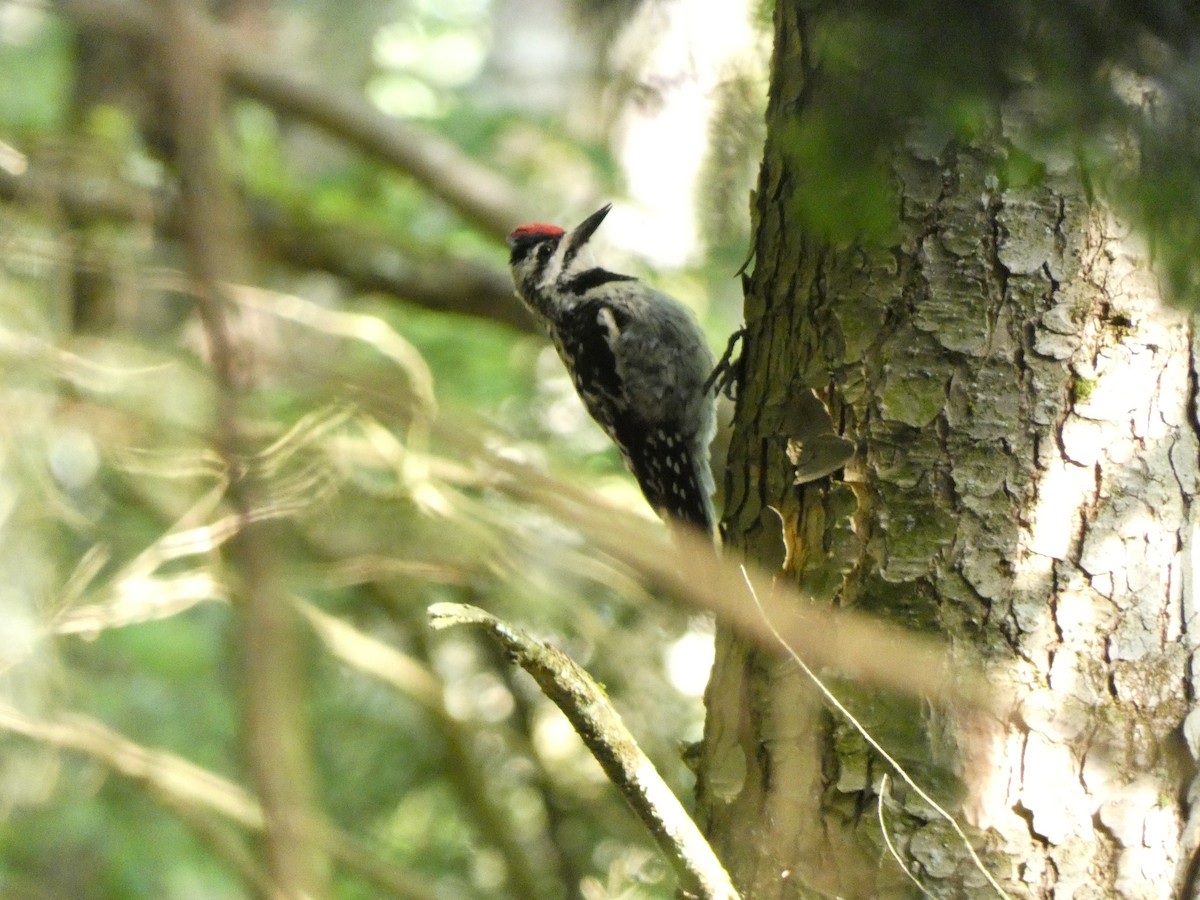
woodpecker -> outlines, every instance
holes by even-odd
[[[682,303],[632,277],[589,265],[580,254],[611,209],[611,203],[596,211],[570,232],[554,225],[530,224],[516,228],[508,237],[511,270],[517,294],[549,335],[589,414],[615,443],[651,507],[666,521],[684,523],[711,536],[714,521],[709,447],[715,431],[715,401],[706,384],[715,362],[696,317]]]

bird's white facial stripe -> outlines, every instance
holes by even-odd
[[[555,277],[560,284],[568,282],[577,274],[592,267],[592,255],[587,245],[579,247],[568,263],[564,264],[564,260],[571,247],[571,234],[567,234],[561,241],[553,259],[547,268],[548,272],[553,271]]]
[[[558,244],[552,256],[547,261],[541,272],[540,287],[548,290],[556,286],[563,268],[563,261],[568,245],[568,240],[564,237]]]

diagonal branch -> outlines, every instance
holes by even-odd
[[[446,139],[414,124],[385,115],[356,93],[324,87],[293,76],[285,62],[263,61],[262,48],[246,46],[228,29],[202,24],[202,40],[219,51],[217,63],[232,88],[281,112],[301,119],[402,170],[490,237],[499,240],[523,217],[519,192],[500,175],[474,160]],[[67,16],[80,24],[159,45],[167,38],[160,23],[143,3],[126,0],[67,0],[60,7]]]
[[[427,609],[431,627],[438,629],[461,624],[478,626],[536,680],[543,693],[561,709],[596,760],[642,822],[676,872],[684,895],[709,900],[737,900],[738,895],[716,854],[624,724],[601,687],[584,670],[562,652],[478,608],[464,604],[438,603]]]
[[[226,52],[227,75],[233,88],[271,107],[282,114],[295,116],[357,146],[363,151],[409,173],[417,183],[440,198],[491,237],[500,241],[522,217],[518,192],[496,173],[473,160],[443,137],[380,112],[355,93],[331,89],[298,80],[233,48]]]

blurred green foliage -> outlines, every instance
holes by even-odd
[[[241,574],[227,553],[227,470],[214,441],[217,400],[180,244],[170,125],[150,52],[31,6],[0,3],[0,361],[6,381],[0,396],[0,525],[3,529],[0,712],[17,716],[0,735],[0,893],[9,898],[236,898],[256,893],[246,860],[262,860],[262,836],[172,792],[189,780],[183,761],[246,791],[254,788],[246,753],[245,660],[236,603]],[[648,595],[617,562],[597,557],[555,517],[503,498],[470,448],[480,435],[493,450],[594,485],[622,504],[645,509],[616,455],[581,412],[543,339],[454,311],[452,295],[444,312],[357,290],[346,280],[258,252],[229,324],[241,349],[238,411],[267,491],[260,514],[287,523],[273,547],[287,595],[312,604],[359,635],[402,653],[419,677],[409,686],[385,683],[315,628],[300,631],[317,806],[344,835],[433,897],[560,896],[671,896],[672,879],[622,802],[534,687],[470,634],[426,635],[423,610],[439,600],[469,601],[541,629],[604,682],[647,749],[682,795],[690,789],[675,743],[699,736],[699,701],[667,682],[664,650],[694,627],[685,614]],[[571,127],[561,111],[490,100],[482,72],[492,46],[492,3],[363,4],[350,16],[339,3],[280,3],[273,12],[283,34],[338,34],[307,58],[304,78],[360,93],[459,146],[555,212],[582,176],[594,194],[616,194],[622,175],[605,136]],[[226,163],[250,220],[395,250],[396,265],[467,259],[503,274],[507,250],[405,176],[257,103],[234,98],[227,111]],[[409,896],[352,864],[334,863],[334,897]],[[431,378],[439,416],[434,431],[421,384]],[[561,40],[587,47],[589,34],[566,32]]]
[[[586,418],[542,339],[456,311],[455,295],[440,310],[354,289],[352,281],[261,252],[247,277],[261,292],[239,298],[230,323],[242,348],[240,413],[270,490],[262,514],[288,523],[276,552],[287,592],[402,654],[446,696],[434,709],[417,683],[398,689],[338,655],[316,629],[302,632],[317,798],[323,814],[373,853],[447,897],[526,896],[513,875],[523,854],[539,896],[669,897],[673,883],[627,810],[531,684],[469,635],[427,636],[423,610],[437,600],[468,601],[541,630],[597,676],[678,792],[689,790],[676,742],[699,736],[699,699],[668,680],[663,653],[701,625],[647,593],[619,562],[598,554],[553,514],[506,498],[471,441],[646,512],[615,451]],[[97,54],[106,37],[28,3],[0,3],[0,553],[0,705],[41,723],[67,712],[88,716],[144,748],[171,753],[249,789],[235,571],[217,527],[228,518],[226,464],[213,447],[216,398],[171,204],[177,193],[157,76],[136,44]],[[809,108],[783,140],[807,174],[797,208],[807,228],[836,239],[885,238],[897,213],[886,153],[919,123],[923,143],[971,142],[993,148],[1000,185],[1035,184],[1062,153],[1079,162],[1081,177],[1143,224],[1181,298],[1195,286],[1199,242],[1193,9],[1169,3],[879,3],[838,4],[813,40],[830,105]],[[518,5],[478,0],[351,4],[310,0],[272,6],[277,31],[304,79],[357,94],[451,142],[513,184],[533,214],[552,216],[622,192],[624,172],[614,147],[621,111],[661,101],[605,67],[605,54],[636,3],[565,5],[559,27],[568,65],[542,73],[559,90],[559,104],[513,99],[498,43]],[[260,836],[164,794],[100,755],[9,723],[0,735],[0,895],[22,898],[242,897],[254,892],[237,859],[260,853]],[[298,229],[396,249],[397,267],[429,260],[467,260],[503,274],[506,249],[406,176],[256,102],[230,101],[225,160],[245,208]],[[752,54],[718,80],[699,202],[704,262],[652,277],[703,308],[719,346],[739,315],[737,270],[750,239],[747,194],[762,150],[765,60]],[[997,135],[1002,104],[1035,89],[1040,103],[1032,126]],[[336,866],[334,896],[382,897],[380,885],[354,866]],[[749,10],[765,49],[771,3]],[[418,386],[427,376],[435,387],[436,428]]]
[[[71,78],[71,30],[65,23],[54,21],[40,26],[24,40],[8,41],[0,55],[0,82],[4,87],[0,92],[0,118],[7,131],[30,136],[63,128],[69,107],[68,101]]]

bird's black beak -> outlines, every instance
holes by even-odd
[[[564,264],[568,263],[589,240],[611,210],[612,204],[608,203],[588,217],[570,232],[568,247]]]

